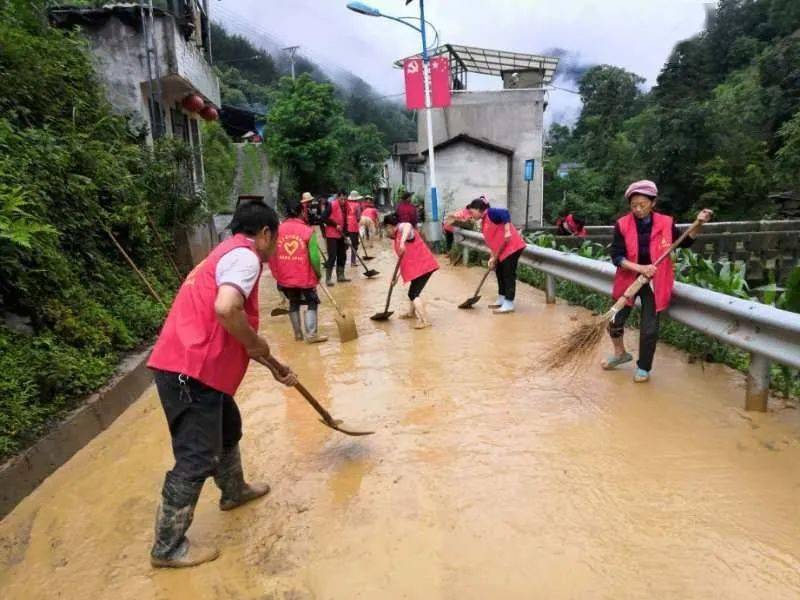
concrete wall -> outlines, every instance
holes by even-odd
[[[544,91],[532,89],[515,89],[498,91],[454,93],[451,108],[433,110],[434,143],[439,143],[463,133],[514,149],[511,172],[510,196],[507,200],[514,223],[520,226],[525,219],[526,197],[526,183],[524,179],[524,164],[526,159],[536,160],[534,180],[531,184],[531,199],[529,207],[529,224],[538,223],[542,204],[543,182],[541,161],[543,138]],[[419,147],[424,148],[427,144],[426,119],[421,116],[418,122],[418,133]],[[489,198],[496,204],[504,204],[504,198]]]
[[[473,199],[483,194],[493,200],[492,205],[507,208],[506,200],[508,193],[509,163],[512,157],[465,142],[461,142],[440,150],[436,155],[437,183],[439,198],[440,217],[451,211],[464,206]]]

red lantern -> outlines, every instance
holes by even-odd
[[[205,103],[202,97],[196,94],[192,94],[186,96],[182,101],[182,105],[185,110],[189,112],[194,113],[201,111],[203,108]]]
[[[202,118],[207,121],[216,121],[219,116],[218,112],[216,108],[210,105],[206,105],[199,113]]]

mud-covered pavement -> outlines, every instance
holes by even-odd
[[[153,389],[0,522],[0,598],[162,599],[552,598],[800,598],[800,418],[797,410],[779,409],[764,415],[743,412],[743,376],[723,367],[688,364],[682,353],[661,345],[650,385],[634,385],[629,368],[609,374],[592,367],[572,378],[539,370],[538,356],[583,309],[545,305],[542,293],[521,284],[516,315],[491,316],[484,300],[475,311],[460,311],[456,305],[472,295],[481,270],[443,267],[426,289],[434,328],[415,332],[408,321],[371,322],[368,316],[382,309],[393,261],[385,249],[374,262],[382,276],[332,288],[338,300],[356,310],[360,339],[340,347],[330,307],[322,308],[322,329],[332,340],[317,347],[294,343],[287,318],[267,317],[277,298],[270,278],[262,283],[262,325],[277,354],[294,368],[304,383],[349,427],[378,430],[369,438],[348,438],[323,427],[296,391],[278,386],[264,367],[253,365],[237,397],[244,419],[243,456],[248,477],[269,479],[274,488],[269,497],[228,514],[217,510],[218,493],[212,481],[206,483],[189,536],[218,543],[223,553],[216,562],[185,571],[154,571],[148,561],[154,513],[164,471],[172,465],[167,430]],[[404,309],[404,290],[396,289],[394,310]],[[494,294],[494,281],[485,287],[485,300]]]

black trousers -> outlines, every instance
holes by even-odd
[[[235,447],[242,437],[242,425],[240,413],[233,397],[211,388],[198,381],[166,371],[155,371],[155,382],[171,435],[175,463],[168,475],[185,480],[197,482],[205,480],[216,472],[222,452]]]
[[[637,295],[641,301],[641,312],[639,358],[637,362],[638,368],[649,372],[652,368],[659,332],[659,315],[656,311],[654,294],[650,286],[646,285],[642,287]],[[621,338],[624,334],[624,327],[634,307],[626,306],[618,312],[614,320],[609,327],[609,333],[612,338]]]
[[[358,251],[359,245],[359,232],[352,233],[354,232],[350,232],[347,234],[350,241],[352,252],[353,258]]]
[[[344,238],[326,238],[326,243],[328,258],[326,265],[326,269],[333,269],[336,265],[342,269],[346,267],[346,244]]]
[[[292,288],[279,286],[279,290],[287,297],[290,306],[289,311],[294,312],[299,311],[301,305],[305,305],[311,310],[315,310],[320,303],[318,295],[315,288]]]
[[[522,249],[510,255],[503,260],[498,262],[495,269],[498,283],[498,294],[510,301],[514,301],[516,289],[516,276],[518,261],[524,249]]]
[[[416,299],[420,295],[431,276],[432,272],[418,277],[412,280],[409,286],[408,294],[408,298],[412,301]]]
[[[446,249],[448,252],[451,250],[454,243],[454,233],[450,231],[445,231]]]

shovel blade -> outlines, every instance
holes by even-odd
[[[363,256],[363,260],[370,261],[368,260],[372,260],[376,257],[372,256],[367,255]]]
[[[480,300],[481,296],[475,296],[458,305],[460,309],[469,309],[471,308]]]
[[[281,316],[288,315],[289,313],[288,309],[279,307],[275,307],[270,313],[270,316],[276,317],[277,316]]]
[[[376,276],[380,274],[381,273],[373,269],[370,269],[366,271],[365,270],[364,274],[367,278],[371,278]]]
[[[340,425],[343,422],[337,418],[334,423],[330,423],[324,420],[325,419],[320,419],[320,422],[326,426],[334,430],[349,436],[363,436],[372,435],[376,432],[372,431],[366,431],[362,432],[354,431],[342,428]]]
[[[335,319],[338,330],[341,344],[354,340],[358,338],[358,334],[355,322],[353,318],[346,314],[336,314]]]
[[[377,313],[370,317],[372,319],[370,320],[379,321],[384,321],[389,319],[393,313],[393,311],[389,311],[385,312]]]

